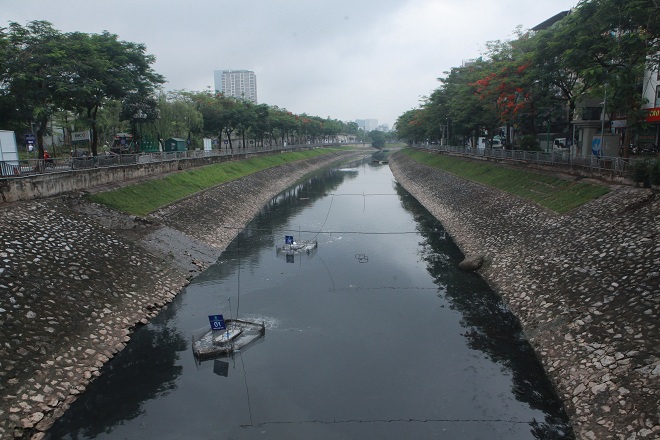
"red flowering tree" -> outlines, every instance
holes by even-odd
[[[484,104],[495,112],[501,126],[506,126],[507,145],[514,140],[509,139],[509,127],[513,127],[525,133],[535,133],[535,118],[537,110],[536,105],[538,101],[538,91],[535,87],[535,80],[530,68],[531,64],[526,35],[519,35],[519,39],[513,42],[495,42],[489,43],[490,68],[482,77],[471,84],[475,89],[475,93]]]
[[[415,144],[423,142],[425,139],[425,129],[421,121],[422,113],[422,109],[412,109],[399,116],[394,126],[398,138],[410,144]]]

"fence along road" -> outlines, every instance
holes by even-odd
[[[204,150],[197,150],[173,152],[136,153],[126,154],[103,154],[96,156],[84,156],[43,159],[32,159],[0,162],[0,179],[17,178],[38,174],[79,170],[100,167],[106,167],[137,164],[154,163],[175,160],[253,154],[292,151],[302,149],[355,145],[351,144],[325,143],[327,144],[304,144],[280,146],[250,147],[244,148]]]
[[[466,147],[457,147],[444,145],[418,144],[414,148],[457,154],[467,156],[489,158],[489,159],[558,167],[575,172],[583,171],[589,173],[609,174],[614,177],[624,177],[632,161],[637,159],[627,159],[619,157],[597,156],[592,155],[587,157],[573,157],[570,150],[564,149],[547,152],[516,150],[509,150],[502,148],[489,148],[481,149]]]

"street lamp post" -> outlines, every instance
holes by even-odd
[[[450,133],[449,130],[449,121],[447,117],[446,120],[446,145],[449,146]]]
[[[604,135],[605,119],[606,115],[607,95],[607,86],[605,86],[604,96],[601,125],[600,147],[600,155],[603,156],[604,154]]]

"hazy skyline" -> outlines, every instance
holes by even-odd
[[[61,32],[99,33],[106,30],[123,40],[146,44],[148,53],[156,56],[155,70],[167,79],[164,89],[200,91],[214,88],[213,70],[245,69],[254,71],[257,77],[259,102],[277,106],[293,112],[350,121],[357,119],[375,119],[392,127],[397,117],[407,110],[418,106],[421,97],[428,95],[439,85],[437,78],[452,67],[460,66],[464,59],[476,58],[483,52],[488,41],[511,39],[517,26],[529,29],[559,12],[576,6],[577,0],[556,0],[552,2],[538,2],[534,0],[425,0],[334,1],[292,0],[239,2],[200,0],[181,2],[147,0],[135,1],[62,0],[55,2],[39,0],[0,0],[2,28],[12,20],[24,25],[31,20],[47,20]]]

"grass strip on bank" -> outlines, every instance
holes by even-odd
[[[243,160],[223,162],[180,172],[132,185],[105,192],[88,195],[88,199],[125,213],[143,216],[157,209],[182,199],[193,194],[225,182],[238,179],[260,171],[287,163],[332,153],[337,150],[324,148],[253,157]]]
[[[419,162],[453,174],[460,177],[501,190],[532,201],[559,214],[565,213],[589,201],[600,197],[609,192],[608,186],[568,180],[543,174],[520,170],[491,163],[480,163],[443,154],[438,154],[407,148],[402,153]]]

